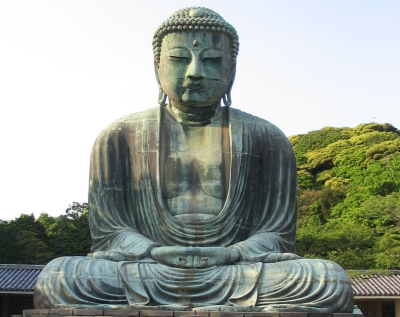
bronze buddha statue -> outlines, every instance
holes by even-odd
[[[196,309],[234,308],[245,311],[269,311],[353,312],[353,297],[350,281],[341,267],[331,261],[303,259],[295,254],[296,200],[296,164],[291,145],[280,130],[267,121],[231,108],[231,89],[234,82],[238,41],[236,30],[216,13],[206,8],[193,7],[177,11],[157,29],[153,41],[155,68],[160,90],[159,107],[126,116],[114,122],[101,132],[94,145],[91,158],[89,200],[90,226],[93,242],[92,253],[85,257],[63,257],[51,261],[40,275],[35,291],[35,308],[90,307],[107,306],[118,307],[130,305],[135,307],[154,306],[179,310]]]

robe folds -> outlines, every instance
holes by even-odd
[[[131,253],[131,260],[117,262],[87,257],[67,257],[56,259],[49,263],[38,278],[34,299],[36,308],[47,308],[80,305],[179,305],[186,308],[219,305],[251,307],[285,304],[336,312],[347,312],[352,310],[352,294],[349,280],[341,268],[332,262],[320,260],[296,260],[274,263],[263,263],[272,252],[295,253],[296,195],[296,167],[292,147],[282,132],[269,122],[232,108],[224,109],[228,112],[231,159],[230,181],[227,199],[220,213],[212,219],[194,223],[176,219],[169,212],[162,199],[160,181],[160,130],[161,112],[158,107],[139,113],[126,116],[114,122],[100,134],[94,145],[91,157],[89,199],[90,227],[93,243],[92,252],[105,251],[121,251]],[[196,269],[173,268],[154,262],[149,256],[150,249],[159,246],[228,247],[240,251],[240,262],[233,265]]]

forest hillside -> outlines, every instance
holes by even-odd
[[[290,137],[297,161],[298,171],[298,212],[297,251],[299,255],[312,258],[324,258],[337,262],[347,269],[400,269],[400,131],[389,124],[368,123],[352,128],[336,128],[328,127],[302,135]]]
[[[400,269],[400,131],[389,124],[368,123],[352,128],[334,128],[330,127],[289,138],[295,153],[298,169],[298,204],[297,253],[303,257],[329,259],[338,263],[346,269]],[[44,213],[36,219],[33,215],[24,214],[11,221],[0,221],[0,263],[45,264],[53,258],[65,255],[85,255],[89,252],[91,244],[88,226],[88,217],[87,204],[73,203],[61,217],[51,217]]]

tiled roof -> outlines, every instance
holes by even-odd
[[[352,284],[353,292],[355,296],[400,296],[400,271],[389,271],[383,274],[360,275],[359,277],[351,278]]]
[[[0,293],[17,292],[23,292],[32,293],[38,277],[44,266],[45,265],[35,265],[13,264],[0,264]]]

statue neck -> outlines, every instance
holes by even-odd
[[[220,111],[221,105],[220,107],[220,102],[214,104],[209,106],[195,107],[187,106],[170,101],[167,107],[168,110],[180,123],[192,126],[199,126],[206,125],[212,122],[214,118],[218,117],[217,115]]]

